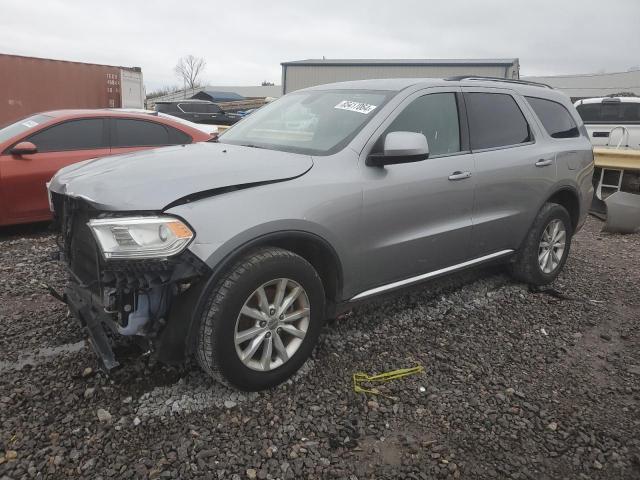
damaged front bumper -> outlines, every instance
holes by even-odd
[[[188,291],[208,277],[209,269],[194,256],[188,252],[170,260],[146,261],[144,266],[135,261],[119,261],[117,267],[110,265],[99,272],[99,288],[90,288],[71,273],[72,278],[62,297],[73,315],[85,329],[102,368],[108,372],[119,366],[112,344],[120,337],[127,337],[132,339],[146,350],[154,351],[161,358],[182,359],[185,355],[189,318],[183,314],[176,314],[176,307],[188,297]],[[172,333],[178,332],[178,338],[165,339],[169,325],[182,322],[186,323],[183,327],[171,325]],[[163,347],[173,351],[159,351]]]
[[[79,288],[67,287],[61,299],[67,304],[73,317],[78,320],[80,326],[86,328],[90,343],[98,358],[101,368],[108,372],[114,369],[120,365],[115,357],[110,340],[105,329],[105,325],[112,325],[112,319],[102,311],[102,309],[96,306],[92,300],[91,295],[88,291]]]
[[[54,195],[54,208],[62,238],[60,259],[64,261],[70,274],[70,280],[62,298],[74,316],[86,330],[102,367],[108,372],[120,365],[111,345],[120,337],[129,338],[161,357],[178,360],[183,359],[187,351],[186,342],[191,320],[185,300],[191,298],[190,291],[198,290],[211,273],[208,266],[187,249],[171,257],[153,259],[105,260],[87,224],[90,218],[104,218],[108,213],[93,210],[82,200]]]

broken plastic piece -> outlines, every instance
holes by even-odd
[[[607,219],[602,231],[618,233],[634,233],[640,230],[640,195],[618,191],[605,199],[607,210]]]

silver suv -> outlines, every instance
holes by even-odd
[[[64,242],[62,253],[72,276],[63,298],[86,329],[106,370],[118,366],[109,339],[113,334],[133,336],[147,344],[163,362],[177,362],[195,355],[204,371],[243,390],[270,388],[292,375],[310,355],[325,320],[371,297],[487,262],[506,262],[516,279],[539,286],[553,281],[566,261],[572,236],[583,224],[592,195],[593,151],[580,117],[566,96],[545,86],[516,81],[459,77],[448,79],[394,79],[359,81],[320,86],[291,93],[255,112],[219,137],[219,142],[169,147],[76,164],[60,171],[50,183],[50,197]]]

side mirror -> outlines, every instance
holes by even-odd
[[[366,165],[382,167],[386,165],[415,162],[427,159],[429,155],[429,149],[426,137],[422,133],[400,131],[387,134],[384,140],[384,153],[370,154],[367,158]]]
[[[12,155],[18,156],[37,153],[37,147],[33,143],[26,141],[20,142],[13,147],[10,151]]]

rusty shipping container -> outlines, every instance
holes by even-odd
[[[0,54],[0,126],[12,122],[31,114],[48,110],[82,108],[143,108],[144,94],[141,69],[137,67],[122,67],[28,57],[14,55]]]

